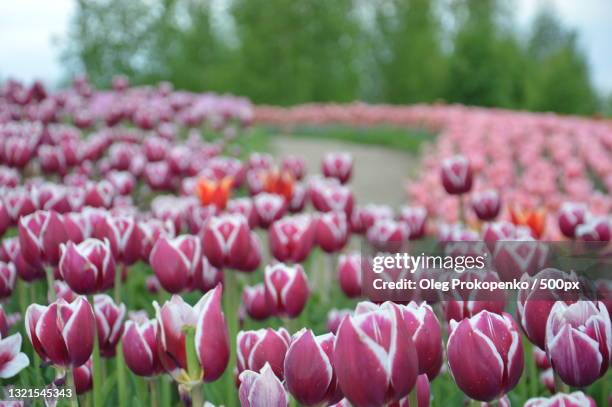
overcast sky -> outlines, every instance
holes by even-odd
[[[14,77],[29,81],[38,78],[52,84],[60,78],[62,70],[59,60],[59,41],[65,36],[69,21],[75,7],[74,0],[16,0],[0,2],[0,78]],[[541,4],[550,3],[557,11],[564,23],[578,30],[581,43],[588,56],[595,84],[601,91],[612,92],[612,0],[515,0],[517,4],[516,16],[520,25],[525,28]]]

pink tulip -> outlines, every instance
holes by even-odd
[[[577,238],[586,242],[609,242],[612,234],[612,223],[609,218],[603,217],[592,217],[576,227],[575,232]]]
[[[25,316],[26,331],[34,349],[43,360],[62,367],[77,367],[85,363],[92,355],[96,325],[93,309],[84,297],[79,296],[71,304],[61,299],[46,306],[33,304],[28,307]]]
[[[272,223],[268,231],[270,249],[274,257],[281,262],[291,262],[298,263],[304,261],[310,253],[314,243],[315,233],[315,226],[309,215],[304,214],[290,217],[284,217]]]
[[[117,193],[124,196],[132,193],[136,185],[136,178],[130,172],[124,171],[110,171],[105,177],[112,185]]]
[[[123,354],[126,364],[131,371],[138,375],[147,377],[156,375],[162,372],[162,368],[157,351],[156,339],[158,326],[156,320],[150,320],[146,319],[140,322],[129,320],[125,323],[125,329],[122,339],[122,344]]]
[[[414,302],[410,302],[407,306],[399,306],[408,331],[415,345],[417,351],[419,362],[419,374],[426,374],[429,380],[433,380],[439,372],[442,366],[443,358],[442,337],[440,324],[435,314],[430,306],[425,303],[418,305]]]
[[[533,347],[532,355],[537,367],[541,370],[545,370],[551,367],[550,362],[548,358],[548,356],[545,351],[537,347]]]
[[[282,383],[274,374],[269,364],[266,364],[258,373],[251,370],[247,370],[241,373],[239,377],[240,383],[239,396],[242,407],[288,407],[288,397]]]
[[[143,151],[149,162],[160,161],[164,159],[170,146],[170,142],[160,137],[148,137],[143,141],[142,148],[143,146]]]
[[[160,237],[151,252],[149,262],[160,283],[164,289],[171,293],[178,293],[192,285],[194,276],[200,272],[202,265],[202,252],[200,240],[198,237],[191,235],[182,235],[172,239]]]
[[[291,340],[289,333],[282,327],[277,330],[270,328],[253,331],[240,331],[237,336],[237,372],[240,373],[246,370],[258,371],[268,363],[274,373],[280,380],[284,380],[284,359]]]
[[[16,170],[12,168],[4,166],[0,166],[0,186],[2,187],[15,188],[20,182],[20,173]]]
[[[243,264],[247,258],[251,244],[251,238],[248,225],[245,217],[241,215],[222,215],[211,218],[202,231],[203,252],[213,266],[220,268],[227,267],[235,267]]]
[[[352,315],[352,310],[347,309],[343,309],[339,310],[334,308],[328,312],[327,318],[327,322],[326,324],[327,330],[335,335],[337,332],[338,328],[344,317]]]
[[[224,279],[223,271],[211,265],[206,256],[201,256],[201,267],[198,267],[193,277],[193,282],[191,288],[205,293],[215,288],[219,283],[223,283]]]
[[[218,285],[215,289],[208,292],[193,307],[184,302],[180,296],[175,295],[161,307],[155,302],[156,318],[158,322],[157,343],[157,350],[163,367],[178,383],[209,382],[217,380],[222,374],[228,364],[230,351],[228,333],[224,315],[221,308],[221,300],[222,286]],[[195,346],[195,350],[201,370],[197,377],[191,377],[187,371],[187,346]],[[195,343],[187,343],[186,328],[195,329]]]
[[[64,280],[75,293],[82,294],[91,294],[103,291],[113,286],[115,275],[115,264],[110,246],[108,240],[102,241],[95,239],[89,238],[78,244],[72,242],[62,245],[61,252],[62,253],[59,264],[59,272]]]
[[[96,183],[92,182],[88,183],[85,187],[85,197],[84,201],[85,205],[93,207],[110,208],[115,194],[115,189],[112,184],[107,181],[103,180]]]
[[[93,388],[93,378],[92,367],[93,365],[91,357],[86,363],[80,366],[74,368],[72,373],[74,381],[76,395],[80,395],[86,393]]]
[[[347,244],[349,236],[349,227],[346,215],[344,212],[327,212],[319,215],[316,221],[316,242],[325,252],[330,253],[336,252],[342,249]]]
[[[362,279],[361,254],[358,252],[350,252],[352,253],[340,255],[338,262],[338,280],[341,288],[347,297],[354,298],[361,295],[362,283]]]
[[[506,297],[503,292],[497,293],[493,296],[488,296],[479,292],[478,290],[456,290],[451,297],[444,304],[444,313],[446,321],[450,323],[453,320],[458,321],[475,316],[484,310],[498,314],[502,314],[506,305]],[[496,274],[492,272],[469,271],[461,274],[459,279],[463,281],[500,282]]]
[[[0,237],[2,237],[11,224],[11,219],[5,205],[1,199],[0,202]]]
[[[443,186],[447,193],[454,195],[468,193],[472,186],[472,169],[469,160],[463,156],[456,156],[445,159],[442,163],[441,170],[441,178]]]
[[[62,215],[52,211],[38,211],[32,214],[22,217],[19,221],[19,239],[21,252],[28,263],[34,266],[44,263],[55,265],[58,263],[60,256],[60,245],[68,241],[68,235],[64,227]]]
[[[541,397],[531,398],[525,403],[524,407],[597,407],[597,405],[593,399],[580,391],[577,391],[570,394],[558,393],[549,398]]]
[[[308,199],[308,191],[306,187],[305,187],[303,183],[295,183],[293,186],[293,190],[291,200],[289,201],[288,208],[291,213],[295,213],[303,211],[304,208]]]
[[[338,179],[343,184],[347,182],[351,177],[353,166],[353,158],[350,153],[342,152],[335,152],[331,153],[327,153],[324,157],[322,163],[322,171],[325,176]]]
[[[142,251],[142,232],[137,221],[133,217],[125,216],[106,216],[97,222],[93,231],[92,236],[101,240],[108,239],[114,257],[117,261],[127,265],[131,265],[140,259]]]
[[[6,337],[8,333],[9,329],[9,323],[8,318],[1,304],[0,305],[0,338],[2,337]]]
[[[209,219],[219,214],[219,211],[215,205],[201,206],[200,203],[189,206],[188,209],[186,218],[187,224],[191,233],[196,234],[200,232]]]
[[[15,266],[11,263],[0,262],[0,299],[9,298],[11,295],[15,286],[15,284],[17,273]]]
[[[430,406],[431,399],[430,382],[426,374],[422,374],[417,377],[417,381],[415,387],[416,392],[416,396],[417,406],[411,406],[410,403],[409,397],[406,397],[396,403],[392,403],[389,407],[428,407]],[[502,407],[510,407],[509,405]]]
[[[353,316],[344,318],[338,330],[334,347],[333,361],[340,387],[346,398],[356,407],[369,406],[380,406],[407,396],[416,383],[418,371],[418,358],[415,347],[402,318],[400,309],[393,303],[387,302],[379,306],[372,303],[363,302],[358,305]]]
[[[151,219],[139,223],[139,227],[142,239],[141,246],[141,259],[148,262],[151,251],[159,238],[164,237],[171,238],[175,236],[175,230],[174,225],[170,220],[164,221],[156,219]]]
[[[405,206],[401,208],[400,216],[400,220],[407,224],[410,232],[409,237],[410,240],[415,240],[424,237],[426,230],[427,211],[424,207],[418,206]]]
[[[30,364],[29,358],[26,354],[21,352],[22,338],[20,332],[7,337],[0,337],[0,378],[5,379],[10,378],[16,375]]]
[[[253,286],[247,286],[243,288],[242,301],[246,312],[253,320],[265,320],[273,314],[273,308],[268,304],[266,296],[265,287],[263,283],[260,283]]]
[[[559,300],[552,308],[546,324],[546,350],[553,368],[562,381],[572,386],[583,387],[590,385],[607,372],[612,352],[612,330],[610,317],[604,304],[600,302],[580,301],[569,305]]]
[[[246,198],[236,198],[228,201],[226,211],[231,214],[242,214],[247,220],[250,228],[256,227],[259,221],[258,222],[257,212],[255,211],[253,199],[244,197]]]
[[[349,218],[353,210],[354,202],[353,192],[346,186],[341,185],[337,182],[324,181],[316,181],[311,185],[310,192],[311,201],[316,210],[321,212],[338,211],[344,211]]]
[[[275,221],[281,218],[284,214],[286,210],[286,204],[284,198],[279,195],[267,193],[260,193],[253,198],[254,208],[259,222],[259,226],[266,229]]]
[[[59,280],[55,280],[53,285],[55,294],[57,299],[62,299],[69,303],[73,302],[77,297],[78,295],[74,292],[71,289],[64,281]],[[49,302],[52,302],[52,298],[48,298]]]
[[[31,193],[24,188],[9,189],[2,197],[5,208],[11,220],[11,224],[17,224],[20,218],[36,211],[37,205],[34,198]]]
[[[109,358],[115,356],[116,346],[123,332],[123,325],[126,313],[126,306],[122,303],[117,305],[110,296],[103,294],[94,295],[94,313],[96,317],[98,340],[102,356]]]
[[[37,154],[39,163],[42,170],[46,173],[56,173],[65,174],[67,167],[66,160],[63,149],[59,146],[41,145],[38,150]]]
[[[472,208],[479,219],[485,221],[489,221],[497,217],[501,208],[501,197],[498,191],[494,190],[483,190],[485,191],[475,192],[472,197]]]
[[[236,269],[240,271],[247,272],[252,272],[256,270],[260,266],[262,258],[262,247],[261,242],[259,238],[255,232],[251,232],[250,237],[249,248],[248,253],[241,263],[236,264]]]
[[[303,158],[295,155],[287,155],[283,157],[281,164],[281,169],[290,173],[297,180],[301,180],[304,176],[306,172],[306,166],[305,162]]]
[[[510,315],[505,313],[502,315],[491,313],[485,310],[470,318],[466,318],[459,322],[451,321],[450,326],[451,331],[447,346],[448,362],[453,378],[460,389],[469,397],[476,400],[488,402],[499,398],[514,388],[518,382],[523,370],[523,350],[521,336],[515,323]],[[466,363],[465,355],[480,355]]]
[[[291,318],[295,318],[301,313],[304,308],[309,295],[308,280],[301,265],[297,264],[292,266],[286,265],[282,263],[278,263],[274,265],[269,265],[265,268],[264,277],[264,281],[267,301],[273,310],[274,314]]]
[[[14,238],[3,239],[1,249],[4,253],[4,260],[10,261],[15,267],[18,274],[19,278],[27,282],[34,281],[45,277],[45,271],[41,264],[33,266],[27,263],[21,251],[18,238],[14,236]]]
[[[564,202],[561,206],[558,213],[558,222],[559,228],[563,235],[569,238],[574,238],[575,236],[576,229],[579,225],[584,223],[589,214],[586,205],[582,203]]]
[[[259,153],[255,152],[250,155],[248,159],[248,168],[251,170],[255,169],[256,170],[266,170],[272,168],[274,164],[274,158],[269,154],[263,153]]]
[[[331,334],[320,335],[315,337],[312,331],[308,329],[303,329],[294,335],[285,357],[284,365],[285,379],[288,390],[299,403],[308,406],[324,404],[332,404],[339,401],[342,397],[334,372],[332,361],[335,336]]]
[[[393,252],[397,252],[404,244],[410,235],[410,231],[408,225],[403,222],[399,222],[388,219],[384,219],[376,222],[367,232],[367,236],[368,242],[374,246],[378,250]]]

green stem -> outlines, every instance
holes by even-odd
[[[78,398],[76,393],[76,389],[74,380],[73,371],[72,369],[68,369],[66,372],[66,384],[67,388],[71,390],[70,405],[73,407],[78,407],[79,405]]]
[[[529,398],[537,396],[538,392],[538,384],[539,380],[535,362],[532,358],[527,358],[528,368],[529,395]],[[528,340],[524,340],[527,344],[527,355],[533,355],[533,347]]]
[[[54,286],[54,271],[52,267],[45,267],[45,271],[47,283],[48,295],[49,302],[54,302],[57,298]],[[93,307],[93,302],[92,305]]]
[[[418,407],[417,387],[416,383],[414,387],[409,394],[409,402],[408,407]]]
[[[102,382],[103,376],[101,371],[102,363],[100,355],[99,343],[98,338],[97,329],[95,329],[94,336],[94,347],[92,356],[93,360],[93,367],[92,371],[93,375],[93,403],[94,407],[102,407],[103,403],[102,396]],[[92,294],[90,297],[90,302],[93,306],[94,302],[94,298]]]
[[[127,383],[125,368],[125,363],[123,354],[122,345],[121,341],[118,342],[116,353],[115,362],[116,372],[118,384],[118,390],[119,406],[127,406],[127,396],[126,381]]]
[[[203,406],[204,402],[203,391],[202,386],[203,385],[199,384],[192,387],[191,392],[192,407],[201,406]]]
[[[170,406],[171,404],[171,391],[170,382],[167,376],[163,375],[159,377],[161,393],[161,405],[164,406]]]
[[[610,395],[608,391],[610,380],[610,373],[609,370],[607,374],[603,376],[603,378],[601,386],[601,405],[604,406],[608,403]]]
[[[236,406],[236,401],[235,396],[236,392],[233,374],[233,368],[236,363],[236,338],[238,330],[238,303],[237,290],[236,271],[230,270],[226,270],[224,274],[223,299],[223,304],[225,316],[227,320],[230,343],[230,359],[228,367],[225,374],[227,407],[232,407]]]
[[[149,379],[148,383],[150,402],[151,407],[158,407],[158,386],[156,386],[154,381]]]

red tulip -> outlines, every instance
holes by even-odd
[[[7,337],[0,337],[0,378],[5,379],[10,378],[16,375],[30,364],[29,358],[26,354],[21,352],[22,338],[20,332]]]
[[[32,304],[27,309],[25,317],[26,332],[35,350],[43,360],[62,367],[78,367],[85,363],[92,355],[96,325],[93,309],[84,297],[79,296],[71,304],[61,299],[46,306]]]
[[[268,304],[272,307],[274,314],[291,318],[297,317],[303,310],[309,295],[308,280],[301,265],[298,264],[291,266],[281,263],[273,265],[266,266],[264,277],[265,290]]]
[[[577,391],[570,394],[558,393],[549,398],[541,397],[531,398],[525,403],[524,407],[597,407],[596,402],[590,397],[579,391]]]
[[[94,295],[94,313],[96,317],[98,340],[102,356],[109,358],[114,357],[116,350],[116,346],[123,332],[123,325],[126,313],[126,306],[122,303],[117,305],[110,296],[103,294]]]
[[[239,396],[242,407],[288,407],[288,397],[282,383],[274,374],[269,364],[266,364],[258,373],[251,370],[247,370],[241,373],[239,377],[240,383]]]
[[[59,271],[63,279],[70,287],[75,292],[79,294],[90,294],[103,291],[113,286],[115,274],[115,264],[110,246],[108,240],[102,241],[90,238],[85,240],[77,245],[72,242],[62,245],[62,253],[59,265]]]
[[[253,331],[240,331],[237,336],[237,370],[239,374],[245,370],[258,371],[267,364],[269,364],[273,372],[280,380],[284,380],[284,359],[291,340],[289,333],[282,327],[277,330],[270,328]]]
[[[193,307],[184,302],[180,296],[175,295],[161,307],[155,302],[156,316],[158,322],[157,343],[157,348],[161,363],[164,368],[177,382],[185,384],[193,384],[201,381],[210,382],[214,381],[220,377],[227,366],[229,360],[230,350],[227,327],[221,305],[222,286],[218,285],[215,289],[208,292]],[[188,371],[187,346],[194,346],[200,368],[199,373],[196,377],[192,377]],[[194,343],[187,343],[188,336],[185,331],[189,329],[195,329]]]
[[[581,240],[587,242],[609,242],[612,234],[612,223],[608,217],[591,217],[582,224],[578,225],[575,230],[576,237]]]
[[[338,179],[343,184],[347,182],[351,177],[353,166],[353,158],[351,154],[346,152],[332,152],[325,155],[322,162],[322,171],[325,176]]]
[[[541,237],[544,233],[546,225],[546,212],[544,209],[530,210],[511,205],[509,208],[512,223],[518,226],[528,227],[531,231],[532,236],[537,239]]]
[[[327,212],[319,215],[316,221],[316,241],[323,251],[330,253],[336,252],[342,249],[347,244],[349,236],[349,227],[346,215],[344,212]]]
[[[172,239],[170,238],[160,237],[151,252],[149,262],[162,287],[167,291],[171,293],[179,293],[192,285],[194,276],[201,271],[202,263],[202,251],[200,238],[192,235],[181,235]]]
[[[489,221],[497,217],[501,208],[501,197],[498,191],[494,190],[483,190],[485,191],[475,192],[472,197],[472,208],[479,219],[485,221]]]
[[[268,304],[265,291],[265,287],[263,283],[260,283],[253,286],[248,286],[244,287],[242,295],[242,302],[246,312],[253,320],[265,320],[273,314],[273,308]]]
[[[251,244],[251,238],[248,225],[245,217],[241,215],[222,215],[211,218],[203,229],[201,234],[203,243],[203,252],[213,266],[220,268],[227,267],[235,267],[243,264],[247,258]]]
[[[369,406],[381,406],[393,401],[397,401],[409,394],[416,382],[418,371],[418,358],[414,344],[411,339],[401,315],[401,311],[395,303],[387,302],[379,306],[372,303],[362,302],[357,306],[354,316],[344,318],[338,330],[334,347],[333,362],[341,389],[347,399],[356,407]]]
[[[563,235],[569,238],[574,238],[575,236],[576,228],[581,224],[583,224],[589,215],[586,205],[581,203],[566,202],[561,205],[558,214],[558,222],[559,228]]]
[[[144,321],[138,321],[128,320],[125,324],[125,330],[122,339],[122,344],[123,354],[126,364],[131,371],[138,375],[147,377],[156,375],[162,372],[162,368],[157,351],[156,341],[157,331],[157,321],[145,319]]]
[[[74,368],[72,372],[74,381],[76,395],[80,395],[86,393],[92,389],[93,387],[92,359],[90,358],[86,363],[80,366]]]
[[[15,286],[15,284],[17,273],[15,266],[11,263],[0,262],[0,299],[9,298],[11,295]]]
[[[562,301],[558,301],[552,308],[546,324],[546,350],[553,368],[561,380],[567,384],[576,387],[584,387],[590,385],[607,372],[612,354],[612,333],[611,320],[606,308],[602,302],[581,301],[568,305]]]
[[[351,252],[353,253],[340,255],[338,262],[338,281],[343,292],[350,298],[354,298],[361,295],[362,281],[361,254],[358,252]]]
[[[200,178],[197,182],[196,189],[196,194],[203,205],[214,205],[221,210],[225,209],[233,184],[233,177],[225,177],[219,181],[212,180],[204,178]]]
[[[427,211],[424,207],[418,206],[408,207],[410,206],[405,206],[401,208],[400,216],[400,220],[404,222],[408,225],[410,233],[409,238],[410,240],[414,240],[422,238],[425,234],[426,230],[425,229],[427,217]]]
[[[469,160],[463,156],[455,156],[446,159],[442,162],[441,173],[441,178],[443,186],[447,193],[455,195],[469,192],[472,186],[472,181],[473,175]]]
[[[56,212],[52,211],[38,211],[32,214],[22,217],[19,221],[19,239],[21,251],[27,262],[34,266],[38,265],[44,262],[51,265],[56,265],[60,257],[60,245],[68,241],[68,235],[64,227],[62,216]]]
[[[430,381],[436,377],[442,366],[443,358],[442,337],[440,324],[435,314],[430,306],[425,303],[418,305],[414,302],[411,302],[405,306],[399,305],[402,315],[417,351],[419,363],[419,374],[426,374]]]
[[[259,221],[259,226],[266,229],[275,221],[279,219],[284,215],[286,208],[286,203],[284,198],[279,195],[267,193],[260,193],[253,198],[255,212],[257,213],[257,217]]]
[[[291,217],[285,217],[276,221],[270,226],[268,234],[269,238],[269,247],[274,257],[281,262],[291,262],[298,263],[304,261],[310,253],[314,243],[315,233],[315,227],[309,215],[304,214]]]
[[[476,400],[489,402],[501,397],[515,387],[519,380],[523,370],[524,363],[521,336],[517,326],[510,315],[505,313],[502,315],[491,313],[485,310],[470,318],[466,318],[459,322],[451,321],[450,326],[451,331],[447,346],[448,362],[453,378],[460,389],[469,397]],[[466,355],[479,355],[471,360],[466,364]]]

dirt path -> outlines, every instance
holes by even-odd
[[[320,173],[320,163],[325,153],[331,151],[343,151],[350,152],[355,160],[353,176],[351,182],[358,204],[372,203],[389,204],[397,208],[406,202],[404,187],[406,180],[416,172],[418,165],[417,157],[405,152],[393,150],[387,148],[333,140],[326,140],[318,138],[296,138],[288,136],[275,136],[271,141],[272,150],[276,155],[291,154],[296,154],[304,157],[309,174]]]

